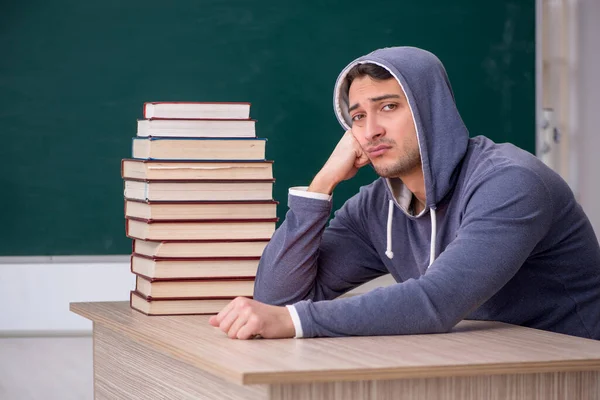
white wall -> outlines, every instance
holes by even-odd
[[[600,238],[600,21],[600,0],[578,0],[577,8],[577,59],[578,69],[575,74],[576,84],[575,96],[577,105],[575,119],[577,123],[577,128],[575,133],[578,168],[578,188],[579,200],[592,222],[596,235]]]
[[[130,272],[129,257],[125,256],[97,257],[61,257],[47,261],[27,262],[21,262],[28,260],[14,258],[14,262],[3,261],[0,265],[0,336],[10,336],[80,334],[91,333],[92,325],[90,321],[69,311],[69,303],[74,302],[105,301],[121,301],[129,299],[129,293],[135,286],[134,275]],[[364,293],[377,287],[395,283],[389,274],[355,289],[352,293]]]
[[[128,257],[61,257],[59,261],[27,260],[4,261],[0,266],[0,336],[11,335],[34,335],[90,332],[92,327],[91,322],[69,311],[69,302],[129,300],[129,292],[134,286],[134,280],[129,268]]]

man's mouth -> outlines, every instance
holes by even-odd
[[[377,157],[382,155],[388,150],[392,147],[391,146],[385,145],[380,145],[375,147],[374,147],[367,150],[368,153],[371,158]]]

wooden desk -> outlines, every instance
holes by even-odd
[[[449,334],[404,336],[233,341],[207,323],[207,316],[148,317],[130,309],[127,302],[71,303],[72,311],[94,322],[94,388],[96,400],[107,399],[274,399],[365,400],[376,399],[405,400],[515,400],[520,399],[559,400],[600,400],[600,342],[493,322],[463,321]]]

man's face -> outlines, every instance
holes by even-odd
[[[412,113],[402,89],[394,78],[383,80],[375,80],[366,75],[355,79],[349,89],[349,113],[352,119],[352,132],[373,165],[378,175],[385,177],[401,177],[421,168],[421,158]]]

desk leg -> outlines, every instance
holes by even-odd
[[[388,380],[299,384],[289,384],[273,385],[270,390],[270,400],[450,400],[600,400],[600,371],[552,373],[466,377],[457,377],[418,379]]]
[[[170,357],[157,351],[150,346],[132,340],[100,324],[94,323],[94,386],[95,400],[118,400],[133,399],[137,400],[178,399],[201,399],[262,400],[267,398],[268,390],[266,386],[258,385],[248,387],[234,384]]]

